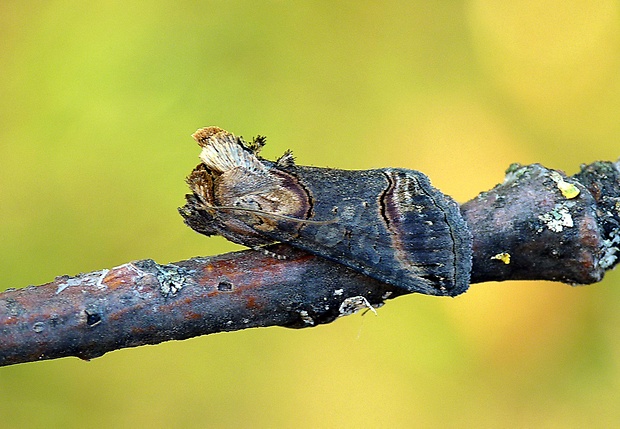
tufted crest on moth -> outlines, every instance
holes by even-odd
[[[266,142],[266,136],[257,135],[250,143],[243,142],[242,138],[241,140],[245,147],[246,147],[252,152],[257,155],[258,155],[262,148],[265,146]]]
[[[287,150],[281,157],[277,159],[276,164],[279,168],[283,168],[292,167],[295,165],[295,158],[291,150]]]
[[[253,151],[246,147],[242,139],[226,131],[216,127],[208,127],[197,130],[192,136],[198,143],[202,147],[202,151],[199,157],[207,167],[215,172],[223,173],[238,167],[251,171],[266,173],[266,168],[260,161]]]

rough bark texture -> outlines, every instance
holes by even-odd
[[[106,270],[71,277],[62,275],[46,285],[6,291],[0,294],[0,366],[70,356],[91,359],[112,350],[219,332],[274,325],[296,328],[315,326],[362,309],[378,307],[387,299],[407,293],[404,289],[384,284],[338,264],[283,245],[274,245],[267,250],[287,258],[278,260],[271,255],[252,250],[161,265],[151,260],[137,261]],[[527,279],[555,280],[575,284],[599,282],[606,271],[616,265],[620,244],[620,176],[618,163],[599,162],[583,167],[581,172],[571,178],[538,165],[510,167],[505,182],[460,207],[473,237],[473,256],[472,283],[496,280]]]
[[[462,205],[461,209],[473,234],[473,265],[471,282],[514,280],[549,280],[575,284],[588,284],[600,281],[606,271],[617,263],[616,253],[620,244],[620,177],[617,163],[598,162],[582,168],[581,172],[570,178],[536,164],[528,166],[513,166],[507,173],[505,181],[491,190]],[[508,264],[502,262],[507,254],[510,259]]]
[[[45,285],[0,293],[0,365],[72,356],[90,359],[116,349],[183,339],[216,332],[275,325],[299,328],[330,322],[340,316],[350,314],[360,309],[380,306],[384,299],[405,293],[399,289],[366,277],[342,266],[283,245],[276,245],[269,249],[287,258],[280,260],[261,252],[250,250],[206,258],[195,258],[173,264],[160,265],[151,260],[137,261],[107,270],[70,277],[62,276]]]

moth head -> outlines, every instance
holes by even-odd
[[[262,138],[249,146],[243,139],[216,127],[208,127],[197,130],[192,136],[202,148],[200,156],[202,163],[197,166],[187,180],[193,194],[192,202],[196,202],[201,206],[182,214],[185,218],[188,225],[199,232],[214,230],[218,234],[238,243],[247,244],[256,238],[257,233],[284,227],[299,228],[301,223],[309,217],[311,206],[307,192],[292,174],[278,168],[278,164],[264,162],[256,155],[266,140]],[[187,212],[192,216],[199,212],[203,219],[202,231],[194,227],[188,219]],[[288,154],[287,159],[292,159],[292,155]]]

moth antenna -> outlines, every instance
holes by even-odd
[[[318,225],[322,225],[329,224],[337,222],[337,219],[322,221],[309,220],[301,219],[285,215],[274,213],[267,212],[262,210],[241,207],[225,206],[207,206],[208,209],[236,211],[240,211],[254,213],[260,215],[260,216],[276,218],[289,221],[308,224]]]

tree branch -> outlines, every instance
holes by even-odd
[[[404,289],[384,284],[343,266],[279,243],[266,249],[285,259],[275,259],[273,255],[251,250],[160,265],[151,260],[135,261],[114,268],[71,277],[62,276],[42,286],[8,290],[0,294],[0,366],[70,356],[90,359],[116,349],[183,339],[210,333],[273,325],[295,328],[309,327],[329,322],[362,309],[380,307],[384,301],[407,293]],[[472,283],[518,279],[533,280],[553,280],[577,284],[599,282],[606,271],[617,264],[620,244],[620,163],[598,162],[583,167],[581,172],[570,178],[538,165],[510,167],[505,182],[460,206],[473,237]]]

